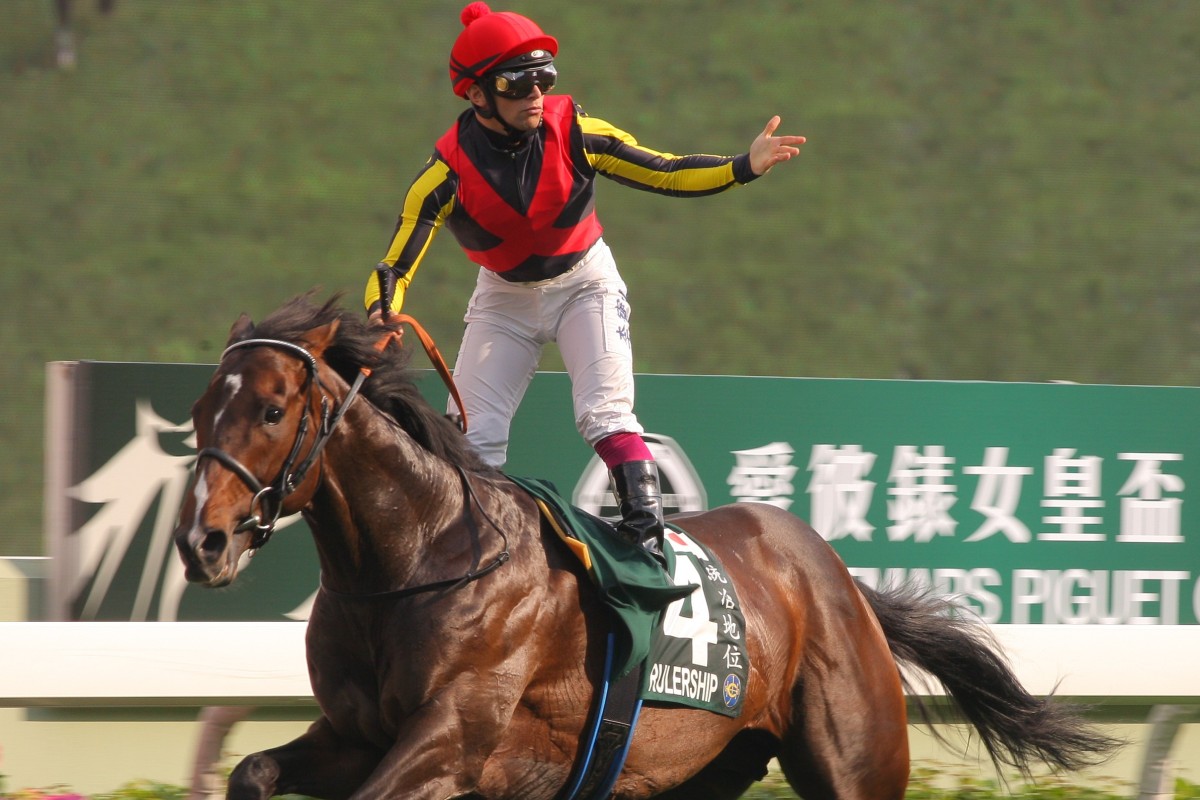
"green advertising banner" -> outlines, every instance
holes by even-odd
[[[649,429],[672,434],[704,478],[710,504],[747,500],[777,503],[813,523],[859,577],[874,585],[915,579],[963,597],[988,621],[1010,623],[1195,624],[1200,610],[1200,547],[1186,490],[1199,488],[1200,433],[1188,423],[1200,396],[1193,388],[748,378],[646,377],[639,384],[639,414]]]
[[[774,503],[810,521],[861,579],[875,586],[913,580],[960,597],[986,620],[997,623],[1196,624],[1200,615],[1200,543],[1187,493],[1199,486],[1200,434],[1187,423],[1200,395],[1192,388],[638,375],[638,411],[661,469],[668,510],[699,510],[731,502]],[[194,456],[188,411],[214,369],[206,365],[84,363],[57,365],[61,412],[48,415],[51,473],[63,476],[47,493],[61,511],[50,514],[49,551],[57,560],[51,605],[61,617],[79,619],[279,619],[304,616],[318,577],[314,551],[302,521],[283,529],[228,590],[205,590],[185,584],[169,536]],[[568,377],[558,373],[538,373],[515,420],[507,472],[548,478],[577,505],[594,513],[614,514],[605,470],[574,430]],[[432,372],[423,385],[434,404],[443,405],[446,392]]]

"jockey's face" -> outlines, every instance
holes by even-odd
[[[540,126],[543,114],[544,94],[539,86],[534,85],[529,95],[523,98],[515,99],[499,96],[494,97],[497,111],[501,118],[514,130],[521,133],[534,130]],[[486,127],[499,133],[508,133],[499,120],[488,118],[478,113],[480,109],[487,110],[488,104],[483,89],[476,84],[468,89],[467,95],[477,112],[476,118]]]
[[[536,129],[541,123],[543,115],[544,94],[539,87],[533,86],[530,95],[520,99],[512,99],[501,96],[496,96],[496,103],[498,112],[513,129],[523,132]]]

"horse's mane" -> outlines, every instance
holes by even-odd
[[[496,471],[486,464],[454,423],[432,406],[420,392],[409,367],[410,353],[393,341],[381,352],[376,348],[384,330],[366,321],[361,315],[339,307],[340,295],[336,295],[322,305],[314,305],[306,295],[291,299],[253,328],[249,336],[276,339],[302,344],[307,332],[335,321],[340,322],[333,342],[324,353],[324,361],[348,383],[353,383],[363,367],[370,369],[371,373],[362,386],[361,395],[398,423],[421,447],[451,463],[478,472]]]

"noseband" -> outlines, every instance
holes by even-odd
[[[272,347],[300,357],[306,366],[304,413],[298,425],[295,441],[275,478],[265,485],[232,455],[216,447],[202,448],[197,455],[197,462],[206,457],[213,458],[236,475],[253,494],[248,515],[235,527],[234,533],[254,531],[249,548],[251,555],[268,542],[275,530],[286,498],[296,490],[318,458],[348,407],[358,394],[369,371],[361,370],[349,391],[336,410],[331,411],[329,399],[319,378],[317,359],[304,347],[284,340],[253,338],[231,344],[222,354],[221,361],[233,350],[250,347]],[[322,386],[320,423],[316,438],[303,460],[296,464],[308,431],[313,392],[315,386]]]

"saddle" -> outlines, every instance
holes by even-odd
[[[616,677],[623,677],[636,665],[645,661],[650,649],[651,630],[660,614],[669,604],[692,593],[695,585],[676,586],[658,562],[641,548],[631,544],[619,537],[611,523],[571,505],[561,497],[552,482],[543,479],[508,477],[534,498],[546,519],[571,552],[579,559],[602,598],[621,623],[618,635],[618,655],[614,671]]]

